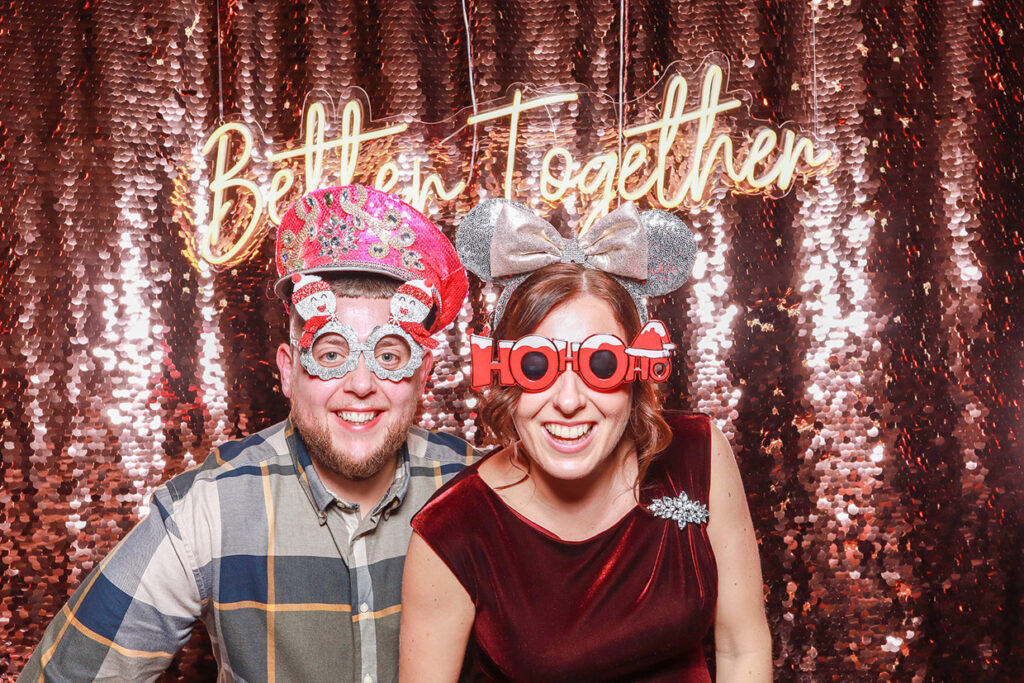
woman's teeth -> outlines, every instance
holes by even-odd
[[[571,443],[580,441],[588,434],[592,427],[592,424],[582,424],[570,426],[552,423],[544,424],[544,427],[550,435],[560,442],[567,443]]]
[[[353,423],[360,424],[368,422],[372,420],[377,416],[378,412],[374,411],[340,411],[336,413],[342,420]]]

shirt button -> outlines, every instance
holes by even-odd
[[[365,614],[369,611],[369,607],[367,603],[363,602],[359,607],[360,612]],[[364,681],[368,681],[366,682],[369,683],[373,679],[368,679],[364,677]]]
[[[365,674],[363,678],[363,683],[373,683],[373,679],[372,675],[368,674]]]

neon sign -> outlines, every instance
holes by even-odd
[[[508,200],[539,195],[552,204],[576,198],[589,208],[582,214],[583,229],[610,209],[614,200],[644,201],[658,208],[694,207],[706,203],[719,182],[740,193],[785,193],[797,178],[827,172],[835,160],[831,149],[791,129],[762,125],[744,132],[723,124],[722,115],[745,106],[735,95],[723,98],[724,68],[713,63],[704,70],[699,94],[688,108],[689,83],[679,74],[666,78],[658,116],[651,121],[622,128],[622,154],[601,144],[595,153],[580,158],[554,134],[538,140],[536,120],[525,135],[521,126],[531,116],[569,122],[580,112],[581,96],[577,91],[528,95],[515,88],[507,104],[466,116],[465,123],[487,140],[505,141],[503,160],[494,149],[496,183]],[[440,163],[454,156],[449,152],[428,155],[412,141],[403,140],[424,124],[402,121],[364,129],[364,105],[359,99],[348,99],[341,108],[340,122],[330,139],[326,104],[313,99],[304,109],[302,144],[277,152],[259,149],[253,128],[241,122],[226,123],[212,132],[202,146],[201,155],[214,158],[208,183],[199,190],[209,201],[208,219],[193,235],[197,255],[214,267],[229,267],[243,260],[298,195],[324,185],[367,184],[398,195],[421,211],[440,210],[466,190],[474,169],[439,168]],[[544,148],[536,174],[538,188],[516,183],[518,165],[526,149],[532,154]],[[466,126],[452,126],[452,138]]]

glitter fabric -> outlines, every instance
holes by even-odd
[[[196,257],[192,237],[211,220],[210,158],[200,151],[210,132],[225,121],[252,124],[260,155],[266,140],[301,145],[306,96],[338,104],[354,97],[365,103],[364,129],[400,122],[410,125],[401,142],[367,141],[353,182],[374,183],[373,170],[392,160],[405,182],[430,162],[446,188],[467,184],[450,203],[427,202],[422,211],[451,237],[458,219],[484,199],[504,196],[507,168],[517,189],[514,199],[574,231],[601,201],[570,196],[553,207],[539,198],[544,151],[556,142],[579,160],[618,149],[618,98],[623,83],[625,127],[653,121],[669,74],[697,74],[707,60],[727,67],[726,92],[742,94],[752,122],[814,133],[836,152],[832,172],[797,181],[788,193],[739,192],[711,182],[703,199],[672,210],[692,228],[700,255],[684,288],[647,304],[679,346],[665,402],[710,413],[736,450],[760,546],[777,681],[1005,681],[1024,671],[1024,480],[1020,439],[1024,396],[1024,256],[1021,133],[1024,128],[1024,3],[1001,0],[872,1],[634,0],[624,3],[467,0],[469,46],[461,3],[384,1],[14,2],[0,9],[0,545],[0,677],[17,675],[55,610],[148,508],[148,493],[160,482],[203,459],[214,444],[269,425],[286,414],[272,353],[287,336],[283,307],[266,292],[274,277],[274,239],[255,240],[247,257],[219,271]],[[472,279],[468,300],[434,352],[435,371],[419,422],[487,444],[467,382],[470,331],[484,328],[501,289]],[[513,83],[526,84],[525,95],[576,91],[578,101],[523,113],[510,167],[508,120],[461,128],[472,107],[506,103]],[[166,680],[207,680],[213,672],[199,632],[167,673]],[[271,181],[260,156],[248,170],[262,186]],[[337,157],[325,157],[324,171],[337,172]],[[243,197],[233,210],[253,209]]]
[[[413,375],[422,363],[423,349],[414,339],[399,326],[392,324],[374,327],[366,341],[360,341],[351,326],[331,319],[315,333],[311,346],[301,348],[300,361],[308,373],[321,379],[328,380],[342,377],[356,369],[361,355],[363,358],[365,367],[380,379],[396,382]],[[348,356],[339,365],[325,366],[320,362],[315,352],[319,338],[325,335],[336,335],[345,340]],[[386,337],[395,337],[403,340],[409,352],[409,356],[399,367],[387,368],[379,363],[375,353],[379,342]]]
[[[641,280],[647,277],[647,244],[646,233],[639,214],[630,202],[595,222],[585,233],[567,238],[561,236],[551,224],[536,216],[520,205],[502,200],[489,200],[503,204],[489,246],[492,275],[500,277],[531,272],[549,264],[573,262],[620,276]],[[464,221],[472,221],[475,213],[471,211]]]
[[[627,203],[599,218],[580,234],[565,237],[550,223],[520,204],[502,199],[489,199],[476,206],[460,221],[456,236],[456,247],[467,268],[483,280],[500,284],[504,290],[493,311],[492,325],[496,326],[514,289],[532,272],[550,264],[571,262],[610,273],[631,293],[643,323],[649,319],[643,297],[666,294],[680,287],[692,271],[696,255],[696,244],[692,232],[680,219],[664,211],[654,210],[640,214],[632,203]]]
[[[300,284],[301,275],[337,271],[352,271],[382,274],[405,281],[427,282],[437,295],[438,310],[430,331],[440,331],[452,322],[464,300],[467,287],[466,273],[450,242],[436,226],[412,207],[392,195],[361,185],[348,185],[309,192],[296,200],[283,217],[277,234],[275,259],[279,276],[274,290],[283,300],[287,297],[293,282]]]

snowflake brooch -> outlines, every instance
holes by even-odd
[[[709,518],[709,511],[706,505],[690,499],[684,491],[674,498],[666,496],[655,500],[647,507],[655,516],[666,519],[672,519],[676,521],[680,530],[684,529],[688,523],[699,524],[707,523]]]

